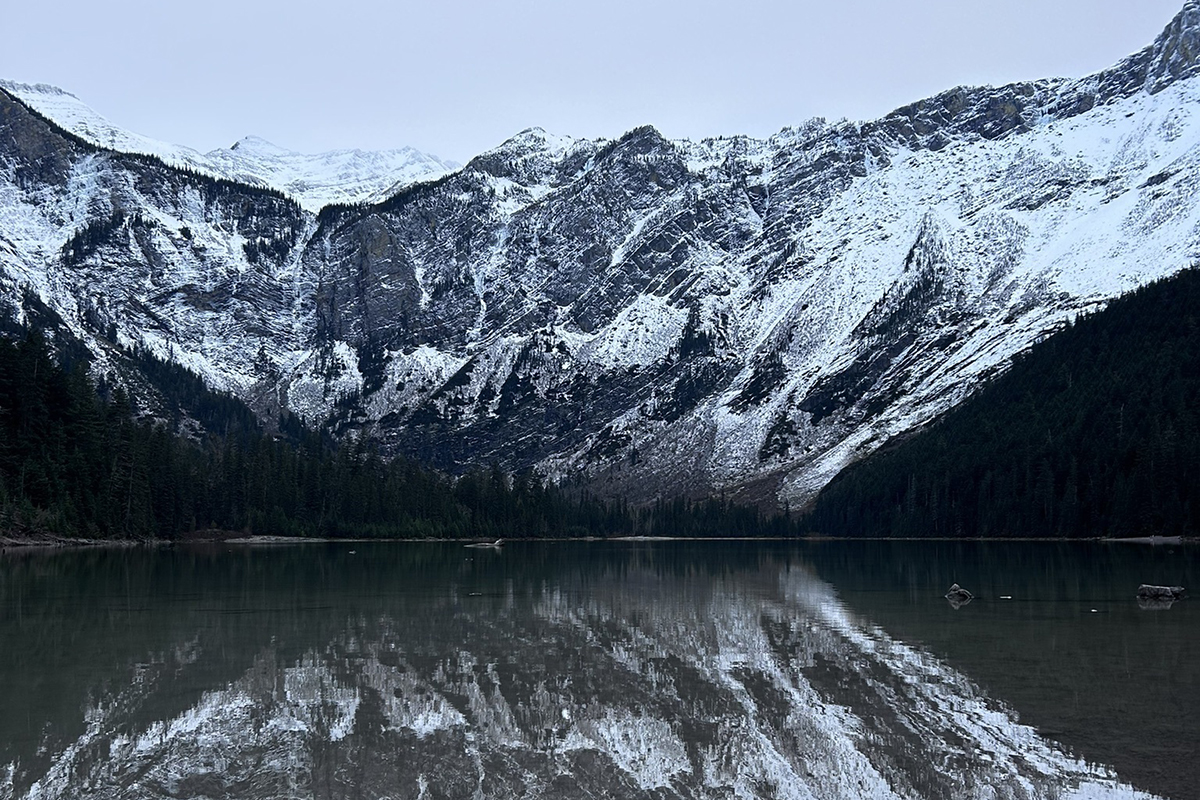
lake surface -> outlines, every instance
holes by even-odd
[[[572,542],[511,544],[496,552],[446,544],[325,544],[110,550],[0,554],[0,800],[20,798],[1105,798],[1200,798],[1200,601],[1188,599],[1166,608],[1140,608],[1134,594],[1140,582],[1198,586],[1200,548],[1058,543],[899,543]],[[953,581],[975,592],[976,600],[955,609],[942,596]]]

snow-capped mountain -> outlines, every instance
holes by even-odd
[[[648,126],[611,140],[576,140],[529,129],[438,180],[408,185],[372,207],[327,206],[316,216],[277,193],[188,175],[154,159],[103,149],[48,125],[8,91],[0,95],[0,292],[18,306],[30,291],[98,352],[103,370],[113,342],[144,344],[243,397],[270,420],[282,406],[344,434],[367,428],[393,453],[412,455],[449,469],[494,461],[643,501],[665,493],[723,491],[768,504],[803,504],[843,466],[943,412],[1049,332],[1127,290],[1194,265],[1200,256],[1200,2],[1189,0],[1152,46],[1093,76],[947,91],[866,123],[811,121],[768,138],[669,141]]]
[[[278,147],[258,137],[245,137],[228,148],[211,151],[204,156],[217,173],[234,180],[252,183],[257,182],[279,189],[297,200],[303,208],[314,212],[327,205],[378,202],[404,186],[420,180],[432,180],[456,169],[459,165],[408,147],[383,151],[339,150],[312,155],[298,153]]]
[[[154,155],[169,164],[244,183],[275,188],[296,199],[303,208],[315,212],[327,204],[375,202],[408,183],[440,177],[460,165],[408,147],[383,151],[339,150],[316,154],[303,154],[281,148],[257,137],[249,136],[228,147],[203,154],[190,148],[159,141],[119,128],[70,93],[53,86],[0,80],[0,88],[63,128],[96,145],[121,152]]]

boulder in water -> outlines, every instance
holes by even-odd
[[[955,583],[950,588],[945,597],[953,608],[957,609],[970,602],[974,597],[972,593]]]
[[[1142,584],[1137,591],[1138,600],[1174,601],[1182,599],[1186,596],[1186,591],[1184,587],[1176,586],[1160,586],[1156,585]]]

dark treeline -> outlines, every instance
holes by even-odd
[[[529,474],[510,476],[498,469],[480,469],[455,479],[402,460],[384,462],[367,438],[339,447],[305,428],[294,416],[281,420],[280,433],[267,433],[240,400],[209,391],[197,376],[140,350],[125,355],[153,386],[162,408],[153,419],[137,420],[131,400],[108,380],[90,381],[85,361],[56,358],[43,336],[34,333],[19,340],[0,338],[0,535],[51,535],[88,538],[183,539],[209,530],[308,537],[490,537],[501,538],[634,535],[781,535],[792,531],[790,520],[763,518],[759,513],[719,499],[697,503],[678,500],[636,510],[551,487]]]
[[[807,526],[829,535],[940,537],[1122,537],[1148,535],[1198,535],[1200,525],[1200,271],[1190,270],[1114,301],[1104,311],[1082,319],[1032,348],[1005,374],[929,428],[845,471],[822,492],[807,520]]]

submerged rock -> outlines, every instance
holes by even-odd
[[[957,609],[971,602],[974,598],[972,593],[955,583],[950,588],[945,597],[953,608]]]
[[[1137,596],[1140,602],[1141,600],[1166,601],[1171,602],[1182,599],[1186,596],[1186,591],[1184,587],[1176,586],[1162,586],[1143,584],[1137,589]]]

